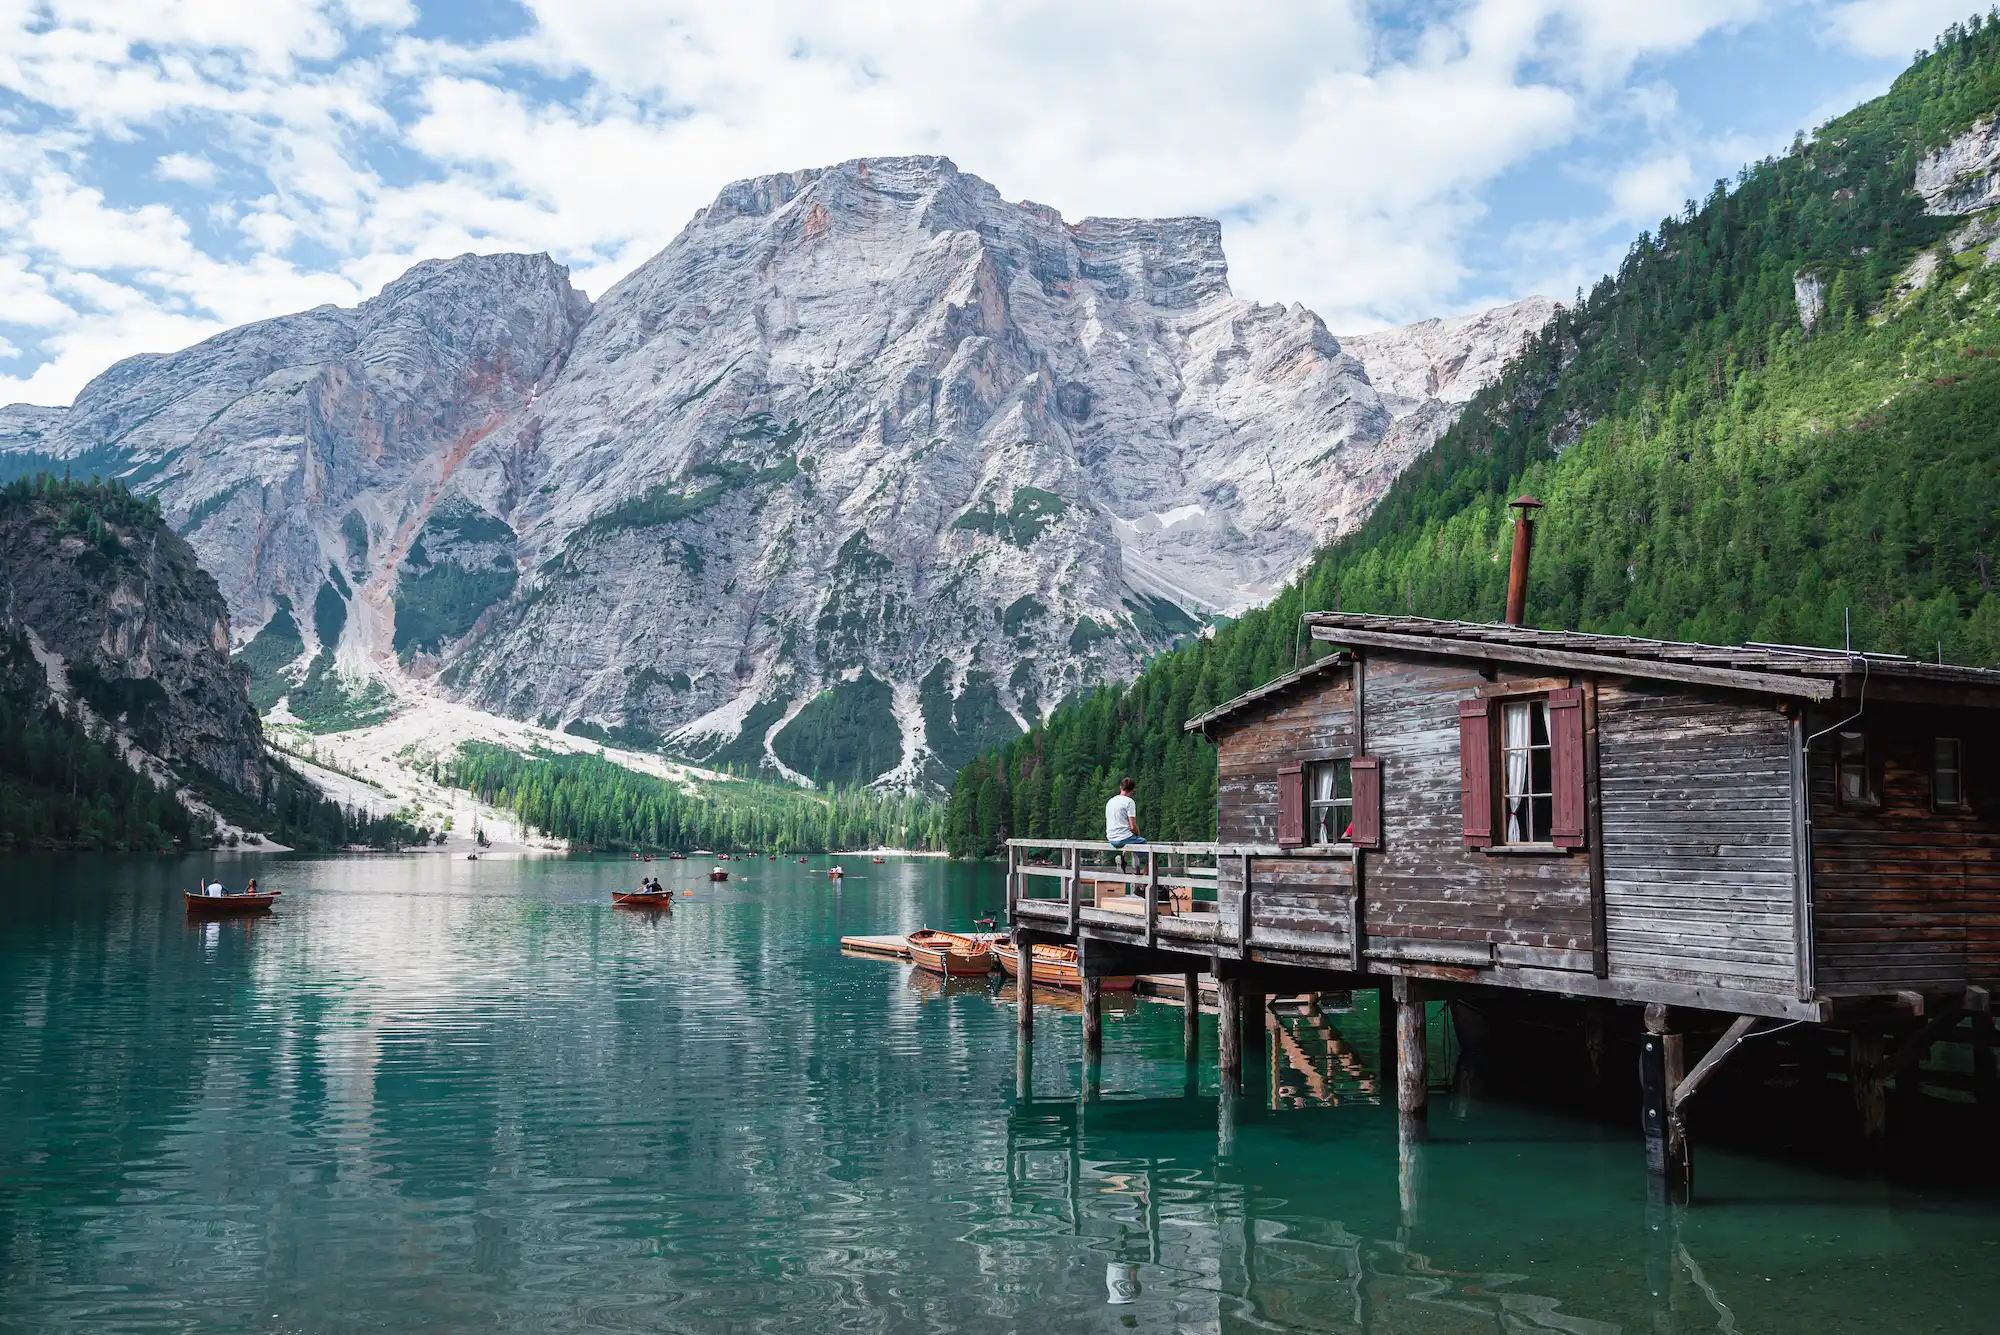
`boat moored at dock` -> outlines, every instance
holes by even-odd
[[[924,929],[912,933],[907,938],[910,958],[921,969],[946,976],[973,976],[989,974],[993,967],[991,942],[959,934]]]

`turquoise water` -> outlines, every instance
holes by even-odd
[[[1219,1100],[1212,1067],[1183,1066],[1177,1007],[1126,999],[1110,1010],[1095,1096],[1084,1101],[1074,1010],[1044,1008],[1026,1072],[1017,1061],[1011,993],[992,986],[927,987],[901,963],[842,956],[838,936],[970,924],[1000,903],[996,870],[908,860],[870,867],[838,889],[788,863],[739,864],[740,880],[712,888],[693,862],[649,867],[691,894],[669,918],[608,903],[636,869],[615,861],[455,861],[434,857],[229,861],[287,893],[268,919],[191,924],[177,895],[195,863],[11,858],[0,909],[0,1330],[376,1331],[1315,1330],[1344,1331],[1975,1331],[2000,1329],[2000,1200],[1911,1190],[1705,1149],[1696,1207],[1649,1212],[1639,1143],[1621,1130],[1496,1103],[1434,1100],[1431,1143],[1407,1157],[1372,1091],[1373,1013],[1329,1014],[1273,1082],[1256,1071],[1245,1099]],[[1137,1300],[1107,1304],[1106,1267],[1136,1266]]]

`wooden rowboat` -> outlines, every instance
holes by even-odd
[[[184,891],[187,913],[192,914],[235,914],[268,911],[282,891],[259,892],[254,894],[235,894],[220,896],[209,896]]]
[[[1081,991],[1082,976],[1074,947],[1038,944],[1032,947],[1033,984]],[[1018,953],[1011,948],[995,947],[993,951],[1006,975],[1019,979]],[[1101,991],[1130,991],[1136,986],[1136,979],[1132,976],[1107,976],[1099,979]]]
[[[673,897],[671,889],[652,892],[613,892],[614,905],[650,907],[664,907],[670,910],[672,905]]]
[[[909,934],[908,939],[911,959],[920,969],[947,977],[986,975],[993,969],[991,946],[987,943],[958,934],[925,929]]]
[[[729,875],[728,871],[720,867],[715,867],[709,875],[709,879],[714,882],[722,882],[729,880]]]

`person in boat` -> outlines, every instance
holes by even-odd
[[[255,878],[251,878],[242,893],[246,895],[254,895],[258,893],[258,886]]]
[[[222,884],[217,880],[208,883],[204,888],[204,897],[223,897],[228,893]]]
[[[1137,781],[1128,775],[1121,780],[1118,794],[1107,802],[1105,813],[1106,825],[1106,841],[1119,851],[1119,864],[1122,868],[1126,863],[1124,850],[1132,845],[1144,846],[1147,842],[1137,830],[1135,793]]]

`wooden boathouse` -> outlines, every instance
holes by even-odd
[[[1740,1042],[1760,1029],[1801,1022],[1845,1028],[1863,1122],[1879,1132],[1884,1085],[1971,1014],[1979,1079],[1993,1086],[1990,1004],[2000,967],[2000,673],[1877,655],[1778,645],[1713,646],[1390,616],[1324,613],[1307,617],[1313,639],[1333,651],[1188,723],[1218,748],[1218,842],[1130,849],[1125,870],[1109,865],[1108,843],[1010,840],[1009,909],[1019,950],[1047,940],[1078,944],[1085,977],[1138,972],[1212,972],[1219,982],[1224,1073],[1240,1069],[1242,1025],[1260,1030],[1264,996],[1377,986],[1397,1018],[1399,1107],[1421,1120],[1426,1102],[1422,1002],[1526,992],[1578,999],[1579,1028],[1622,1006],[1641,1035],[1642,1106],[1651,1164],[1678,1190],[1688,1179],[1683,1108]],[[1094,1003],[1086,984],[1086,1046],[1098,1043]],[[1688,1038],[1719,1033],[1698,1052]]]

